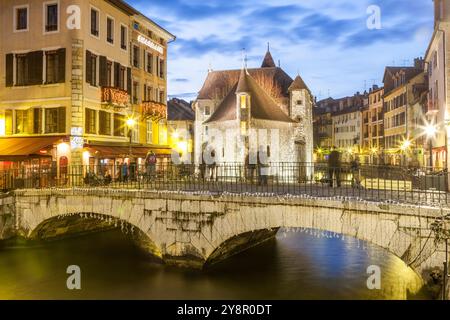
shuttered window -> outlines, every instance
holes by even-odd
[[[135,68],[139,68],[140,64],[140,49],[137,45],[133,46],[133,65]]]
[[[163,79],[165,78],[165,61],[162,59],[160,59],[159,62],[160,66],[159,64],[159,77]]]
[[[52,51],[50,52],[46,52],[46,84],[53,84],[58,82],[59,74],[59,56],[56,51]]]
[[[24,134],[29,133],[29,126],[28,128],[29,122],[29,111],[27,110],[16,110],[15,112],[16,116],[14,117],[16,118],[15,125],[16,123],[15,132],[17,134]]]
[[[119,88],[123,90],[125,90],[125,86],[126,72],[126,68],[121,66],[120,65],[119,82]]]
[[[45,109],[45,132],[46,134],[55,133],[65,133],[66,129],[66,116],[65,107],[61,107],[57,108],[51,108]]]
[[[27,85],[28,81],[28,61],[27,56],[26,54],[22,54],[20,55],[16,55],[16,80],[15,82],[17,86],[23,86]]]
[[[111,114],[107,112],[103,111],[99,111],[99,134],[102,135],[111,135]]]
[[[36,134],[41,134],[42,132],[42,109],[40,108],[37,108],[33,109],[33,133]]]
[[[97,64],[98,56],[94,55],[90,51],[86,51],[86,82],[92,85],[93,86],[97,86]]]
[[[13,111],[11,110],[5,110],[5,134],[8,135],[12,135],[13,133]]]
[[[147,52],[146,70],[149,73],[153,73],[153,56],[152,54]]]
[[[111,61],[107,61],[107,66],[106,71],[107,77],[106,86],[111,87],[113,82],[112,81],[113,72],[112,69],[112,63]]]
[[[125,135],[125,116],[120,114],[114,114],[114,136],[124,137]]]
[[[96,111],[91,109],[86,108],[85,113],[85,132],[88,134],[96,134]]]

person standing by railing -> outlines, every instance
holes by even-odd
[[[355,188],[361,188],[360,170],[360,166],[358,157],[356,156],[357,157],[353,157],[351,162],[350,165],[352,173],[352,187]]]
[[[329,183],[330,187],[333,187],[333,181],[335,177],[336,181],[337,187],[341,187],[341,182],[340,178],[341,170],[341,154],[334,145],[331,150],[331,152],[328,159],[328,163]]]
[[[247,181],[249,181],[252,185],[254,182],[254,178],[256,169],[255,156],[251,157],[250,153],[248,153],[246,157],[245,163],[246,171],[247,169],[246,175]]]
[[[268,162],[268,154],[266,150],[264,150],[264,147],[260,147],[260,148],[257,155],[258,171],[260,171],[258,173],[259,185],[267,186],[268,184],[269,165]]]
[[[149,181],[155,177],[156,168],[157,160],[156,154],[152,151],[148,152],[150,153],[147,153],[145,161],[146,165],[146,174]]]
[[[214,149],[212,148],[211,147],[210,156],[212,161],[208,165],[209,173],[211,182],[212,181],[217,181],[217,174],[216,170],[217,168],[216,157],[216,153]]]

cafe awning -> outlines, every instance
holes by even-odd
[[[130,155],[130,146],[120,145],[116,146],[112,145],[97,145],[89,144],[84,147],[90,152],[92,157],[107,159],[113,159],[128,158]],[[138,146],[134,145],[131,149],[131,153],[133,157],[140,158],[145,158],[148,152],[152,151],[158,156],[171,156],[171,149],[167,147],[167,148],[160,147],[146,146]]]
[[[10,161],[21,160],[29,158],[47,157],[51,157],[50,149],[52,149],[54,145],[60,142],[64,138],[60,137],[22,137],[18,138],[0,138],[0,161]]]

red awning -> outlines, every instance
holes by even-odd
[[[44,153],[52,149],[54,145],[60,142],[64,137],[21,137],[19,138],[0,138],[0,161],[10,161],[23,159],[27,158],[38,157],[49,157],[52,155],[49,153]]]

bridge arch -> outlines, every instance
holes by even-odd
[[[334,233],[361,240],[377,246],[398,257],[422,277],[424,271],[431,269],[435,263],[437,250],[433,239],[430,239],[429,224],[432,219],[422,219],[418,216],[411,215],[411,211],[404,207],[405,215],[394,214],[389,210],[382,210],[365,205],[360,208],[356,208],[345,202],[337,203],[331,201],[327,207],[308,202],[296,206],[267,203],[263,206],[252,203],[240,203],[239,211],[229,208],[229,213],[216,220],[212,228],[217,235],[210,239],[210,249],[205,258],[208,266],[248,248],[245,244],[253,246],[274,237],[280,228],[294,228],[309,229]]]
[[[40,223],[33,229],[29,231],[28,238],[32,240],[46,240],[59,239],[71,236],[79,236],[101,231],[116,229],[120,229],[124,233],[128,235],[131,240],[142,249],[146,252],[160,259],[162,258],[161,251],[152,239],[138,226],[132,224],[124,220],[116,218],[110,215],[106,215],[88,212],[83,212],[79,213],[70,213],[54,216],[45,220]]]

